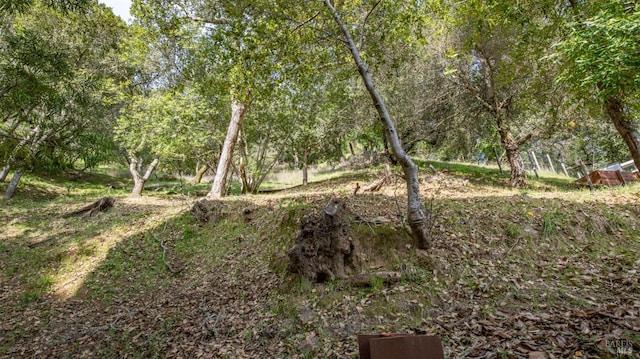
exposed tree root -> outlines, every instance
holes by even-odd
[[[63,217],[68,217],[82,215],[89,216],[89,217],[100,212],[104,212],[113,207],[115,203],[115,199],[112,197],[104,197],[93,203],[82,208],[72,212],[64,215]]]

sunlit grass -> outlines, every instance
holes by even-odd
[[[510,189],[507,174],[499,174],[498,168],[433,162],[434,168],[450,170],[447,175],[431,176],[427,163],[421,163],[420,178],[424,201],[433,201],[436,224],[433,232],[435,265],[421,256],[401,222],[406,206],[406,193],[399,169],[392,166],[393,180],[379,192],[351,195],[356,182],[365,184],[381,175],[381,168],[352,171],[314,170],[308,187],[296,187],[301,179],[300,171],[283,171],[271,177],[264,188],[285,189],[276,193],[228,197],[222,200],[228,206],[224,217],[213,223],[198,223],[188,211],[195,192],[208,190],[209,184],[145,192],[141,199],[129,199],[127,189],[107,189],[108,178],[82,183],[28,177],[27,186],[35,195],[23,191],[17,200],[0,204],[0,277],[8,292],[1,295],[0,316],[21,311],[40,312],[42,303],[91,307],[103,304],[116,310],[126,297],[141,301],[137,310],[144,311],[148,303],[166,303],[170,307],[180,300],[201,302],[212,296],[226,296],[217,285],[225,278],[240,289],[229,305],[241,305],[266,278],[268,285],[263,287],[265,306],[252,308],[257,316],[264,314],[283,331],[282,338],[293,354],[306,333],[313,331],[324,340],[344,343],[347,338],[326,328],[335,324],[345,324],[350,330],[399,332],[418,327],[437,332],[432,319],[443,307],[471,305],[487,317],[504,307],[529,311],[558,307],[585,306],[609,295],[598,273],[608,273],[612,266],[622,274],[634,267],[638,257],[637,204],[640,197],[640,185],[590,190],[573,186],[573,180],[543,173],[541,179],[530,178],[527,189]],[[403,274],[398,285],[389,286],[374,278],[368,288],[352,288],[337,280],[319,286],[287,272],[287,252],[298,233],[301,219],[312,210],[317,210],[331,195],[347,197],[355,213],[350,234],[363,244],[366,260],[364,270],[393,270]],[[156,341],[151,345],[161,353],[176,324],[190,322],[204,313],[163,312],[162,305],[154,314],[163,320],[139,333]],[[128,346],[136,335],[126,331],[110,332],[104,335],[101,354],[144,356],[144,349]],[[60,216],[106,195],[116,196],[116,207],[92,218]],[[176,275],[168,270],[160,238],[173,246],[168,262],[182,262],[185,269]],[[233,339],[240,348],[259,338],[253,328],[243,330]],[[6,335],[13,337],[0,348],[0,355],[13,341],[26,340],[21,327]],[[317,314],[316,319],[300,324],[300,317],[310,305]],[[378,217],[389,219],[394,223],[376,224],[361,221]],[[167,180],[150,182],[154,184],[180,185],[185,181]],[[585,284],[584,275],[594,278]]]

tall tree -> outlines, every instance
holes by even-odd
[[[567,35],[556,45],[557,53],[551,57],[557,59],[563,71],[558,77],[558,81],[569,85],[579,99],[601,106],[628,148],[637,168],[640,169],[640,124],[637,119],[640,108],[640,55],[640,8],[636,2],[621,0],[601,1],[571,2],[574,15],[566,25]]]
[[[206,137],[210,136],[206,127],[208,114],[207,103],[198,96],[186,91],[179,93],[163,92],[157,90],[148,95],[142,95],[138,96],[122,110],[115,133],[118,141],[127,152],[129,164],[129,170],[134,181],[134,185],[131,196],[140,196],[146,183],[161,160],[168,165],[187,162],[198,153],[206,142]],[[143,172],[145,160],[149,163]]]
[[[354,62],[384,126],[386,138],[390,145],[391,151],[400,164],[404,172],[407,189],[408,212],[407,217],[414,238],[417,242],[420,248],[426,249],[430,246],[426,230],[429,219],[422,205],[420,197],[420,190],[418,176],[418,168],[411,158],[404,150],[400,142],[394,123],[382,97],[378,91],[375,85],[368,68],[361,56],[359,48],[342,18],[332,2],[328,0],[324,0],[324,5],[328,11],[338,27],[348,48]],[[373,5],[375,9],[377,3]]]
[[[76,158],[84,157],[89,160],[85,165],[95,164],[92,152],[80,150],[83,154],[77,156],[68,154],[85,147],[88,133],[99,134],[104,128],[103,124],[112,116],[107,94],[110,90],[108,84],[117,65],[116,61],[119,39],[125,28],[125,24],[103,5],[92,3],[81,12],[73,12],[35,2],[31,9],[2,15],[10,21],[2,25],[0,42],[3,50],[0,54],[0,77],[4,81],[0,93],[0,111],[1,157],[5,174],[10,166],[16,168],[16,174],[5,194],[7,198],[12,196],[22,173],[28,170],[41,170],[54,171]]]
[[[553,35],[549,30],[557,22],[553,13],[557,10],[551,2],[517,3],[502,0],[489,2],[477,0],[454,3],[445,18],[449,25],[449,36],[452,45],[445,55],[450,67],[450,78],[463,90],[474,98],[481,110],[490,117],[504,149],[511,168],[511,186],[523,188],[526,184],[526,172],[520,152],[522,146],[546,128],[545,123],[554,120],[553,112],[548,102],[554,95],[546,64],[541,58],[547,54]]]
[[[279,61],[280,45],[285,44],[282,38],[287,35],[276,30],[279,26],[273,5],[269,2],[257,1],[215,1],[199,0],[177,1],[155,0],[136,0],[133,5],[139,17],[151,26],[155,26],[167,34],[178,31],[181,27],[195,25],[200,27],[197,46],[192,53],[192,58],[187,62],[196,65],[190,68],[192,80],[200,83],[203,95],[227,98],[230,110],[230,118],[212,186],[207,197],[220,197],[224,195],[228,172],[232,162],[233,154],[245,117],[251,106],[260,96],[267,96],[270,90],[279,80],[278,71],[283,63]]]

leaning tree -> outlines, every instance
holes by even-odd
[[[640,170],[640,134],[638,116],[640,109],[639,92],[640,86],[640,63],[639,59],[640,45],[640,10],[636,2],[619,0],[599,1],[570,2],[573,16],[566,20],[565,26],[566,34],[556,45],[556,53],[549,58],[556,59],[562,71],[557,80],[571,88],[576,98],[591,106],[596,105],[603,109],[626,145],[636,166]]]

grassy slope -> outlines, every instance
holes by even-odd
[[[423,176],[424,193],[437,221],[432,232],[434,243],[431,261],[415,249],[401,222],[404,209],[404,192],[399,180],[379,193],[362,195],[349,199],[349,207],[363,219],[386,218],[391,222],[383,225],[353,223],[352,234],[364,250],[367,270],[388,269],[403,272],[402,283],[388,287],[374,281],[370,288],[351,288],[336,282],[314,285],[286,272],[286,252],[296,234],[299,219],[313,209],[321,208],[332,195],[347,196],[356,184],[375,179],[376,171],[360,171],[303,187],[262,196],[227,197],[221,220],[201,226],[188,212],[194,194],[207,189],[203,186],[186,188],[189,195],[154,192],[139,200],[128,199],[124,190],[107,190],[104,184],[115,180],[104,176],[82,182],[54,181],[29,177],[15,199],[0,205],[0,356],[13,357],[176,357],[354,357],[357,353],[356,332],[427,332],[441,335],[447,357],[526,357],[527,351],[538,350],[560,357],[607,357],[606,339],[623,339],[635,345],[634,356],[640,352],[640,282],[640,239],[638,234],[640,186],[589,191],[574,188],[567,180],[551,177],[532,182],[525,192],[506,189],[507,178],[495,169],[431,162],[437,169],[449,168],[451,175]],[[116,208],[93,218],[61,218],[65,214],[106,194],[117,198]]]

